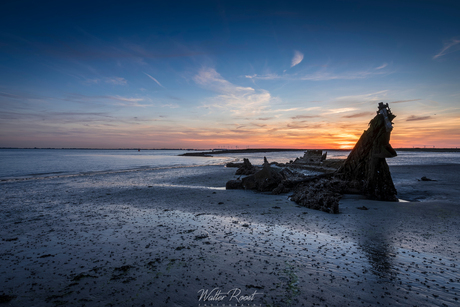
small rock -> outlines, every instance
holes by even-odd
[[[204,239],[209,237],[209,235],[207,234],[203,234],[195,236],[195,240],[199,240]]]
[[[125,272],[134,267],[130,265],[125,265],[114,269],[114,271],[120,271]]]
[[[231,180],[226,183],[226,188],[227,190],[234,189],[243,189],[242,181],[240,180]]]
[[[417,181],[437,181],[432,179],[425,177],[427,176],[423,176],[420,180]]]
[[[0,294],[0,303],[6,303],[14,299],[15,298],[17,297],[13,295],[10,295]]]
[[[3,241],[10,242],[11,241],[15,241],[19,239],[16,237],[14,238],[9,238],[3,239]]]

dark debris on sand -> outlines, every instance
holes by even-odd
[[[15,298],[17,297],[14,295],[12,295],[0,294],[0,303],[7,303],[14,299]]]

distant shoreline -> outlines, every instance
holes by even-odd
[[[253,149],[246,149],[224,150],[207,151],[199,152],[188,152],[180,155],[183,156],[207,156],[220,154],[237,153],[248,153],[271,152],[296,151],[306,151],[311,149],[286,149],[268,148],[263,148],[259,149],[255,148]],[[460,152],[460,149],[454,148],[396,148],[395,151],[411,151],[416,152],[414,151],[421,152],[419,151],[426,152]],[[312,149],[311,150],[334,151],[345,151],[343,152],[351,151],[351,149]]]
[[[329,148],[323,149],[309,148],[305,149],[287,148],[258,148],[236,149],[216,149],[212,150],[208,149],[194,149],[172,148],[161,148],[157,149],[139,148],[114,148],[110,149],[104,148],[29,148],[7,147],[0,147],[0,150],[15,150],[19,149],[36,150],[34,149],[43,150],[115,150],[127,150],[142,151],[159,150],[157,151],[166,150],[189,151],[185,153],[181,156],[202,156],[204,155],[232,153],[252,153],[265,152],[302,151],[311,150],[334,151],[350,151],[353,149],[337,149]],[[395,148],[396,151],[431,152],[460,152],[460,148],[416,148]]]

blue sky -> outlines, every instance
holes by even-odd
[[[377,102],[388,102],[396,116],[391,144],[396,147],[428,146],[458,147],[460,134],[460,7],[459,1],[224,1],[152,2],[52,1],[12,1],[1,4],[0,37],[0,146],[6,147],[191,148],[240,147],[346,148],[353,145],[377,110]]]

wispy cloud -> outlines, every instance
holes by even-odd
[[[134,102],[128,101],[126,102],[118,102],[113,104],[117,106],[130,107],[141,107],[139,108],[151,107],[154,105],[150,104],[141,104],[135,101]]]
[[[127,82],[124,78],[118,77],[115,77],[111,78],[106,78],[105,81],[107,83],[118,85],[126,85],[127,83]]]
[[[0,92],[0,97],[12,98],[17,99],[24,99],[28,97],[12,94],[4,92]]]
[[[380,91],[366,94],[361,94],[345,96],[341,96],[334,99],[336,101],[340,103],[361,103],[370,102],[383,101],[387,94],[388,90],[384,90]]]
[[[303,108],[302,111],[306,111],[319,110],[322,108],[317,106],[315,107]]]
[[[301,63],[304,57],[304,55],[300,52],[296,50],[294,52],[294,57],[292,59],[291,64],[291,68]]]
[[[251,87],[243,87],[235,85],[224,79],[214,68],[203,68],[192,78],[195,82],[204,88],[219,93],[219,95],[208,100],[211,102],[206,104],[203,107],[227,109],[236,114],[256,114],[267,108],[272,98],[269,92],[265,90],[256,90]]]
[[[374,115],[374,113],[368,112],[360,112],[362,113],[357,113],[349,115],[347,115],[341,116],[344,118],[354,118],[365,117]]]
[[[145,100],[142,98],[129,98],[120,96],[116,95],[118,96],[102,96],[100,97],[105,97],[111,99],[119,101],[128,102],[137,102]]]
[[[459,46],[460,40],[460,39],[456,38],[453,38],[447,42],[444,43],[444,47],[442,48],[440,52],[438,52],[434,57],[433,55],[433,59],[435,59],[445,55],[446,54],[454,52],[460,50],[460,44]]]
[[[171,95],[168,95],[167,97],[173,100],[179,101],[184,100],[182,98]]]
[[[145,101],[145,99],[143,98],[125,97],[117,95],[96,95],[90,96],[79,94],[70,94],[67,98],[63,98],[62,100],[72,102],[78,103],[91,104],[92,106],[97,105],[114,105],[118,106],[141,107],[147,107],[154,106],[151,104],[140,104],[141,101]]]
[[[431,116],[418,116],[413,115],[409,116],[406,120],[407,121],[415,121],[426,120],[431,119]]]
[[[276,113],[283,112],[289,112],[299,110],[299,108],[290,108],[286,109],[279,109],[271,110]],[[307,111],[309,110],[303,109],[301,110],[306,111]]]
[[[221,93],[247,92],[254,92],[255,90],[250,87],[239,87],[224,79],[222,77],[215,69],[211,68],[204,68],[199,71],[199,73],[192,78],[198,84],[210,90]]]
[[[293,119],[305,119],[314,118],[321,117],[318,115],[298,115],[290,118]]]
[[[270,73],[268,74],[260,75],[256,74],[252,75],[247,75],[244,77],[251,79],[267,80],[271,80],[280,79],[284,77],[275,73]],[[287,76],[283,76],[285,77]]]
[[[179,108],[179,105],[177,104],[165,104],[161,106],[164,107],[165,107],[173,109]]]
[[[335,114],[348,112],[353,111],[358,109],[354,108],[337,108],[335,109],[331,109],[326,112],[326,114]]]
[[[27,134],[33,139],[38,139],[52,135],[54,140],[60,136],[76,136],[79,138],[87,139],[92,137],[96,137],[100,140],[92,146],[100,146],[108,134],[115,133],[113,136],[125,135],[128,133],[132,133],[135,126],[139,126],[143,122],[147,123],[156,122],[166,122],[168,119],[163,119],[144,117],[119,116],[106,112],[96,112],[66,111],[56,112],[49,110],[41,110],[34,112],[8,112],[0,114],[0,121],[7,123],[6,127],[13,138],[16,135],[21,135],[20,129],[26,129],[31,132]],[[145,128],[138,132],[145,133]],[[133,137],[134,138],[140,134],[136,133]],[[111,126],[110,130],[105,129]]]
[[[88,122],[105,118],[112,119],[109,113],[101,112],[85,112],[71,111],[63,112],[40,111],[36,112],[4,112],[0,115],[0,119],[5,120],[14,120],[37,121],[50,121],[54,123],[61,123]]]
[[[384,68],[383,66],[379,69],[356,71],[351,71],[340,73],[331,72],[324,69],[319,70],[313,73],[300,75],[301,74],[284,74],[280,75],[275,73],[272,73],[261,75],[256,74],[252,75],[245,75],[246,78],[262,80],[278,80],[276,79],[290,80],[320,81],[341,80],[351,80],[368,78],[380,75],[388,74],[388,71],[380,70]]]
[[[300,77],[301,80],[316,81],[342,80],[349,80],[362,79],[373,76],[381,74],[385,74],[385,72],[377,72],[369,70],[357,71],[353,71],[341,73],[333,73],[322,70],[317,72]]]
[[[422,99],[412,99],[408,100],[401,100],[389,102],[392,103],[402,103],[415,101],[419,101]]]
[[[108,99],[117,101],[113,103],[114,105],[128,107],[141,107],[141,108],[154,106],[151,104],[142,104],[138,103],[145,100],[142,98],[131,98],[119,96],[115,96],[107,96]]]
[[[380,66],[375,68],[377,70],[379,70],[384,68],[389,64],[385,63]]]
[[[222,77],[215,69],[211,68],[204,68],[199,71],[199,73],[192,78],[198,84],[217,91],[219,92],[223,91],[227,91],[229,89],[235,87],[231,83],[224,79]]]
[[[84,82],[84,83],[89,84],[98,84],[100,81],[100,79],[86,79]]]
[[[155,82],[161,87],[164,88],[164,87],[157,79],[146,73],[143,73],[146,75]]]

